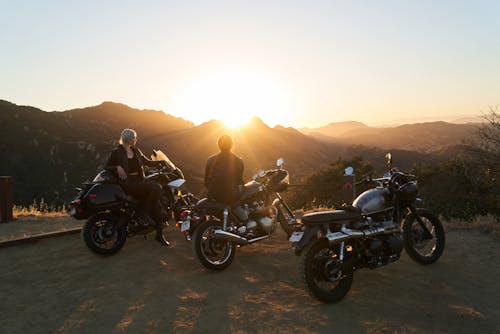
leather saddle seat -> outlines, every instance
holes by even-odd
[[[207,198],[202,199],[196,203],[195,208],[196,209],[217,209],[219,210],[230,209],[231,206],[225,203],[215,201],[215,200]]]
[[[356,208],[351,210],[351,209],[325,211],[309,213],[304,215],[301,220],[303,224],[307,225],[318,224],[340,221],[348,221],[358,219],[361,217],[361,211]]]

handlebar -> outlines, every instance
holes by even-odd
[[[364,179],[355,183],[355,185],[360,185],[368,183],[375,182],[382,186],[393,185],[397,187],[399,187],[400,186],[398,180],[398,179],[402,178],[404,179],[404,183],[411,181],[415,181],[416,180],[416,176],[411,174],[407,174],[402,172],[396,171],[391,171],[391,175],[378,178],[375,178],[367,177]]]

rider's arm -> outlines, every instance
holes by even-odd
[[[117,150],[113,150],[108,158],[108,159],[105,165],[105,169],[108,170],[117,172],[116,171],[119,164],[117,154]]]
[[[205,174],[204,181],[205,187],[209,188],[211,179],[211,174],[213,166],[214,160],[213,162],[214,158],[213,157],[209,157],[206,163],[205,170]]]

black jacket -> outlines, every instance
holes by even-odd
[[[129,176],[128,161],[127,154],[125,149],[121,144],[114,149],[112,151],[104,168],[108,170],[116,171],[117,166],[121,166]],[[134,154],[134,158],[138,159],[140,170],[139,176],[142,180],[144,177],[144,172],[143,167],[144,165],[152,167],[158,165],[158,161],[153,161],[149,159],[144,155],[140,149],[133,147]]]
[[[228,151],[223,151],[208,158],[205,170],[205,185],[208,190],[208,197],[214,199],[219,202],[228,203],[232,203],[238,199],[240,186],[243,184],[243,175],[244,167],[243,160],[239,157]]]

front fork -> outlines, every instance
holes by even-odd
[[[432,239],[433,237],[432,233],[429,230],[422,220],[415,207],[411,206],[408,207],[410,214],[412,214],[414,216],[424,233],[424,237],[427,239]]]
[[[277,219],[279,221],[282,227],[287,234],[289,238],[292,233],[296,231],[298,224],[296,220],[293,212],[281,195],[278,193],[276,193],[277,197],[273,202],[272,205],[275,209],[275,224]],[[279,219],[279,215],[284,215],[283,220]]]

